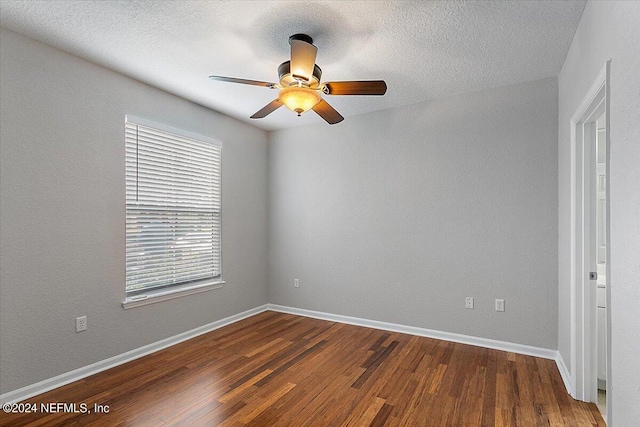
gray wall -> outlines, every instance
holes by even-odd
[[[570,200],[571,159],[570,154],[570,120],[607,60],[611,58],[610,95],[610,263],[611,273],[607,280],[611,289],[612,367],[612,393],[613,423],[617,426],[636,426],[640,417],[640,309],[640,194],[640,25],[640,2],[605,2],[591,1],[587,4],[559,78],[559,227],[559,338],[558,347],[565,362],[570,364],[570,308]]]
[[[265,132],[3,29],[0,38],[1,146],[0,209],[0,393],[5,393],[133,349],[266,303],[267,262],[266,255],[266,194],[267,152]],[[124,261],[124,117],[127,113],[214,138],[223,142],[223,270],[227,285],[220,289],[129,310],[123,310],[125,266]],[[88,315],[88,331],[75,334],[75,316]]]
[[[318,124],[269,133],[269,301],[273,303],[555,349],[557,342],[557,86],[555,77],[532,82],[350,118],[335,126]],[[505,298],[507,311],[500,313],[494,311],[494,298]],[[464,309],[464,296],[475,296],[475,310]],[[294,278],[300,278],[300,289],[293,288]]]

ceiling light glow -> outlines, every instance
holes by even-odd
[[[279,100],[290,110],[294,112],[299,116],[303,113],[311,109],[321,101],[321,96],[315,90],[299,86],[294,86],[282,89],[279,95]]]

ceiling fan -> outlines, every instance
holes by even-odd
[[[384,95],[387,88],[386,83],[382,80],[358,81],[343,81],[320,83],[322,71],[315,63],[318,48],[314,45],[311,37],[305,34],[295,34],[288,39],[291,46],[291,60],[282,63],[278,68],[279,83],[275,83],[212,75],[212,80],[259,86],[280,90],[278,97],[254,114],[249,118],[256,119],[263,118],[277,109],[284,105],[299,116],[306,111],[312,110],[330,124],[340,123],[344,118],[328,103],[323,99],[321,94],[332,95]]]

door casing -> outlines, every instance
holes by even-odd
[[[589,271],[595,271],[596,249],[596,212],[595,151],[596,119],[605,113],[606,150],[606,176],[610,176],[610,167],[609,82],[610,61],[607,61],[593,84],[571,119],[571,317],[571,368],[570,393],[576,399],[589,402],[597,402],[597,363],[596,344],[597,340],[596,291],[596,282],[589,280]],[[606,352],[607,356],[607,422],[611,425],[611,357],[611,288],[610,282],[606,288],[607,324]],[[610,216],[609,179],[606,183],[606,277],[610,280]]]

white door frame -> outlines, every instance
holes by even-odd
[[[595,145],[593,123],[604,111],[605,115],[606,149],[606,175],[610,177],[609,83],[609,69],[610,61],[607,61],[582,102],[571,119],[571,289],[571,368],[570,393],[576,399],[591,402],[597,402],[597,371],[595,346],[597,329],[595,304],[596,292],[596,282],[589,280],[589,274],[595,259],[594,249],[589,244],[594,237],[595,214],[593,207],[595,203]],[[608,282],[606,289],[607,317],[607,391],[611,390],[611,350],[610,333],[611,323],[610,286],[609,204],[609,179],[606,181],[606,218],[607,248],[606,265]],[[607,419],[611,424],[611,393],[607,392]]]

